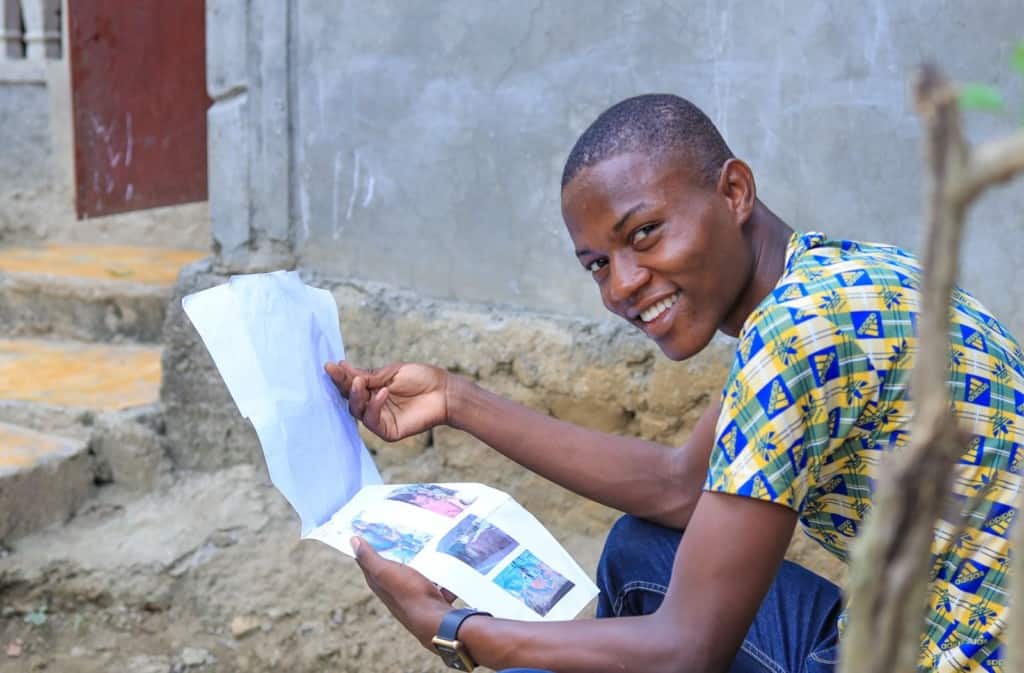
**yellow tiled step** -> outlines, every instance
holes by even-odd
[[[31,468],[49,461],[70,456],[82,448],[80,441],[44,434],[27,428],[0,422],[0,479],[16,472]]]
[[[108,345],[28,339],[0,339],[0,400],[39,403],[49,406],[77,408],[99,412],[114,411],[158,402],[161,371],[159,347],[134,345]]]
[[[98,246],[75,244],[49,244],[44,246],[0,249],[0,272],[57,277],[130,282],[169,287],[173,284],[181,267],[209,254],[203,251],[123,246]]]
[[[94,473],[85,441],[53,436],[5,423],[0,423],[0,540],[30,532],[35,529],[68,517],[93,491]]]
[[[167,303],[170,299],[173,284],[181,267],[205,255],[203,251],[139,247],[52,244],[39,247],[0,248],[0,334],[7,336],[43,336],[90,341],[129,340],[143,342],[159,342]]]

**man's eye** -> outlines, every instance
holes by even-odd
[[[586,268],[589,272],[594,273],[598,271],[606,265],[607,261],[603,259],[596,259],[588,264]]]
[[[651,234],[657,226],[657,223],[650,223],[639,228],[633,233],[632,240],[634,244],[639,242]]]

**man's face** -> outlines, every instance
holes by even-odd
[[[703,186],[683,160],[653,159],[637,153],[619,154],[583,170],[562,191],[562,212],[580,262],[597,283],[605,306],[645,332],[671,360],[684,360],[703,349],[726,319],[751,277],[754,256],[743,234],[743,221],[729,197],[729,180],[720,180],[718,186]]]

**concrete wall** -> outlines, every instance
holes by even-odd
[[[247,105],[260,126],[261,158],[284,162],[273,150],[286,136],[281,116],[290,122],[289,165],[269,172],[250,158],[249,166],[260,173],[258,193],[249,201],[265,212],[288,213],[295,254],[304,268],[394,284],[436,297],[514,304],[535,309],[596,317],[603,313],[591,282],[575,263],[558,211],[561,164],[576,137],[601,110],[621,98],[643,92],[670,91],[692,98],[718,123],[736,153],[753,164],[763,200],[796,228],[918,247],[921,177],[919,126],[906,99],[913,65],[933,57],[958,79],[994,83],[1016,102],[1024,92],[1008,66],[1009,52],[1024,26],[1024,5],[1017,0],[867,2],[796,0],[784,3],[631,2],[504,1],[423,3],[308,0],[283,4],[255,2],[248,18],[234,8],[233,39],[224,41],[224,12],[238,3],[211,0],[207,7],[221,22],[210,21],[211,95],[247,91],[231,105]],[[1020,332],[1024,332],[1024,293],[1006,291],[1019,283],[1024,250],[1024,184],[993,194],[976,212],[965,250],[964,283]],[[974,112],[967,124],[974,138],[1008,130],[1020,119],[1019,106],[1003,118]],[[245,158],[234,139],[220,151],[211,128],[211,152],[224,152],[237,181]],[[237,72],[256,50],[263,60],[249,63],[246,85],[224,80],[216,92],[214,72]],[[240,226],[238,207],[214,220],[214,230]],[[219,112],[229,129],[234,109],[225,104]],[[253,244],[236,231],[232,240]]]

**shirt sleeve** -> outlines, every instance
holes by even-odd
[[[852,337],[825,317],[801,313],[777,305],[755,312],[741,336],[734,364],[723,392],[723,406],[716,428],[716,440],[711,455],[705,490],[734,494],[777,503],[801,513],[809,491],[819,484],[834,451],[848,439],[859,416],[877,395],[880,380],[869,359]]]

